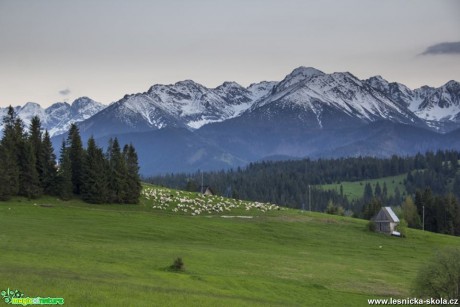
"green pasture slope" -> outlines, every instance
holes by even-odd
[[[334,190],[340,193],[340,185],[342,185],[344,194],[348,197],[349,200],[354,200],[363,196],[364,190],[366,183],[370,183],[374,191],[377,181],[383,190],[383,184],[386,183],[388,192],[388,195],[393,195],[397,186],[400,191],[401,195],[406,192],[403,182],[406,177],[406,173],[401,175],[380,178],[376,179],[365,180],[352,182],[345,182],[330,184],[322,185],[318,187],[324,190]]]
[[[16,199],[0,203],[0,290],[18,289],[30,297],[63,297],[67,306],[367,306],[367,298],[407,297],[416,272],[424,265],[435,251],[445,246],[460,246],[460,238],[409,229],[407,240],[365,231],[366,221],[317,213],[303,213],[292,210],[263,210],[253,207],[246,210],[247,204],[224,200],[239,207],[223,212],[203,213],[193,216],[187,211],[173,212],[178,198],[198,199],[196,194],[151,188],[162,192],[161,196],[143,198],[140,205],[89,205],[76,200],[65,202],[48,197],[37,200]],[[179,273],[168,270],[174,259],[181,256],[187,269]],[[219,198],[207,198],[201,202],[216,203],[224,201]]]

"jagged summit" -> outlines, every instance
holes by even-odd
[[[292,71],[289,75],[293,77],[296,76],[303,75],[301,76],[308,77],[324,75],[325,73],[315,68],[311,67],[300,66]]]
[[[344,122],[351,118],[359,121],[370,122],[383,120],[420,126],[422,121],[431,129],[444,132],[460,126],[460,84],[453,80],[438,88],[426,86],[413,90],[400,83],[388,81],[379,75],[362,80],[348,72],[325,73],[313,67],[299,66],[279,81],[264,81],[252,84],[246,88],[233,81],[227,81],[214,88],[208,88],[192,80],[183,80],[170,85],[156,84],[150,87],[147,92],[126,95],[121,99],[106,107],[87,97],[81,97],[70,103],[57,103],[44,110],[37,103],[28,103],[16,109],[27,125],[33,115],[39,115],[45,127],[55,134],[63,133],[71,122],[85,122],[81,127],[96,136],[108,134],[115,130],[121,132],[157,130],[169,127],[183,127],[191,130],[198,129],[207,124],[221,122],[248,114],[273,119],[291,112],[294,120],[327,128],[325,117],[330,118],[330,122],[334,124],[334,118],[342,118]],[[103,128],[110,122],[111,129]],[[95,117],[101,110],[105,111]]]
[[[302,66],[295,69],[289,74],[280,82],[276,86],[275,91],[278,92],[282,91],[292,86],[294,86],[301,82],[304,82],[312,78],[325,75],[325,73],[321,71],[311,67],[306,67]]]
[[[43,130],[48,130],[51,136],[57,135],[66,132],[72,123],[77,123],[89,118],[96,114],[98,112],[105,108],[105,106],[87,97],[80,97],[70,104],[66,102],[57,102],[45,109],[41,107],[38,103],[30,102],[27,103],[23,106],[16,109],[17,114],[23,121],[26,127],[30,124],[31,120],[34,116],[38,116],[40,118]],[[0,114],[6,113],[6,109],[0,109]]]

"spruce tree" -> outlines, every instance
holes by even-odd
[[[388,191],[387,186],[385,181],[383,184],[382,194],[383,198],[383,199],[387,199],[388,195]]]
[[[377,182],[375,187],[374,192],[375,197],[380,198],[378,199],[382,199],[382,190],[380,186],[379,182]]]
[[[0,143],[0,200],[4,201],[10,199],[12,195],[11,196],[11,191],[9,187],[10,182],[9,181],[9,176],[7,166],[9,161],[7,160],[4,145],[3,147]]]
[[[43,171],[42,148],[42,141],[41,122],[38,116],[34,116],[31,121],[29,132],[29,141],[31,144],[33,152],[35,159],[36,168],[41,186],[43,187],[42,183],[44,178],[43,177]]]
[[[106,165],[102,149],[98,148],[93,137],[91,137],[88,141],[87,151],[84,162],[83,173],[83,179],[81,189],[81,196],[84,201],[97,204],[106,202],[108,197],[108,186],[105,168]]]
[[[36,167],[36,161],[33,148],[27,134],[24,131],[24,125],[21,119],[17,117],[14,121],[13,134],[14,134],[16,151],[16,160],[19,167],[19,190],[18,194],[30,198],[34,198],[40,196],[42,192]]]
[[[456,176],[453,184],[453,188],[452,189],[455,194],[459,199],[460,197],[460,174],[459,174],[457,175]]]
[[[83,163],[85,153],[83,148],[81,139],[78,127],[74,124],[72,124],[69,130],[67,141],[68,151],[71,167],[71,174],[73,190],[73,193],[80,194],[81,187],[82,183]]]
[[[70,157],[68,147],[67,149],[64,141],[63,141],[60,152],[59,166],[57,174],[57,181],[58,193],[59,197],[64,200],[68,200],[72,198],[73,187],[72,182],[72,171]]]
[[[7,115],[3,119],[3,137],[1,141],[1,145],[3,146],[3,150],[2,157],[5,162],[3,166],[3,171],[5,175],[5,180],[7,180],[8,184],[4,189],[5,195],[13,196],[18,194],[19,190],[19,176],[18,153],[18,141],[20,137],[16,133],[15,125],[16,119],[16,115],[12,106],[8,107]]]
[[[373,193],[372,187],[370,183],[366,183],[364,190],[363,197],[364,202],[370,202],[374,196]]]
[[[126,197],[126,181],[127,173],[126,164],[121,152],[120,151],[120,147],[117,138],[109,141],[109,146],[107,150],[108,163],[109,167],[109,201],[117,203],[123,203]]]
[[[27,139],[22,139],[19,145],[20,150],[19,155],[19,163],[20,167],[19,180],[19,194],[29,198],[34,198],[38,197],[42,194],[42,190],[40,184],[38,173],[36,167],[36,162],[33,148],[31,144]]]
[[[42,180],[41,184],[45,194],[53,195],[57,194],[58,189],[57,188],[57,175],[56,158],[52,144],[50,138],[48,131],[45,131],[42,143],[40,155],[43,164],[42,173]]]
[[[138,203],[142,187],[140,181],[139,169],[138,162],[138,157],[134,147],[131,143],[130,145],[125,145],[123,151],[123,155],[125,159],[126,167],[127,171],[126,186],[127,188],[125,198],[125,202],[130,204],[134,204]]]

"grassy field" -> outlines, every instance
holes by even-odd
[[[30,297],[64,297],[66,306],[342,306],[367,306],[367,298],[404,297],[409,295],[412,282],[420,266],[424,265],[433,253],[444,246],[460,246],[460,238],[409,229],[408,238],[402,239],[365,231],[366,221],[317,213],[303,213],[261,204],[231,201],[215,197],[199,197],[195,194],[150,188],[138,206],[109,205],[89,205],[76,200],[65,202],[49,197],[31,201],[17,198],[9,202],[0,202],[0,290],[18,289]],[[176,257],[182,257],[186,271],[179,273],[167,270]]]
[[[397,186],[400,191],[401,195],[405,192],[405,188],[403,183],[405,178],[406,178],[406,174],[402,174],[404,175],[393,176],[375,179],[367,180],[352,182],[344,182],[332,184],[322,185],[320,187],[325,190],[334,190],[340,193],[340,185],[342,185],[344,194],[348,197],[349,200],[353,200],[362,197],[364,192],[364,188],[366,183],[370,183],[374,191],[377,181],[383,190],[383,184],[386,183],[388,192],[388,195],[393,195]]]

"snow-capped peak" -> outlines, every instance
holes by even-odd
[[[293,77],[300,76],[307,78],[315,76],[320,76],[325,74],[325,73],[319,70],[312,67],[308,67],[300,66],[292,71],[289,75],[289,76]]]
[[[389,82],[379,75],[375,76],[374,76],[364,81],[367,83],[375,89],[376,89],[383,92],[389,92]]]
[[[282,80],[276,87],[275,91],[280,92],[284,90],[301,82],[307,81],[313,78],[325,75],[325,73],[321,71],[311,67],[306,67],[302,66],[295,69]]]

